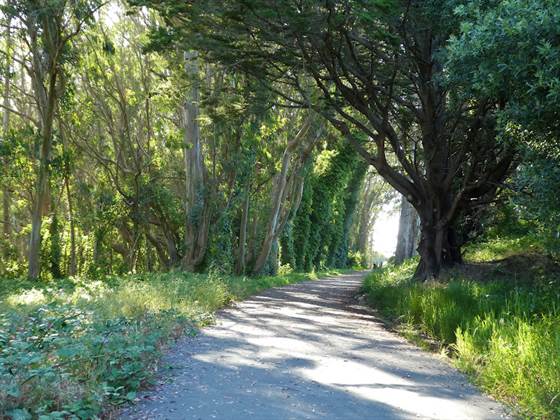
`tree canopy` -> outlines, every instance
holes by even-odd
[[[418,279],[438,277],[441,268],[462,262],[462,247],[479,234],[496,206],[510,199],[529,212],[529,203],[509,195],[510,190],[528,190],[556,138],[557,32],[553,2],[403,1],[226,1],[204,0],[190,2],[131,0],[129,4],[61,1],[57,3],[5,2],[2,6],[3,26],[2,85],[3,251],[7,262],[2,270],[19,275],[26,260],[30,277],[39,278],[41,265],[53,275],[181,268],[190,271],[218,270],[256,274],[275,270],[282,264],[296,270],[348,264],[354,255],[370,253],[371,212],[381,189],[370,177],[379,176],[410,203],[420,218]],[[541,182],[543,192],[555,186]]]
[[[461,233],[455,232],[463,219],[476,208],[493,200],[500,185],[515,166],[516,147],[505,136],[497,137],[496,114],[501,104],[496,96],[464,99],[460,94],[461,85],[445,77],[444,51],[447,44],[460,29],[460,18],[455,12],[456,3],[443,1],[420,2],[350,1],[343,2],[245,1],[220,2],[209,0],[176,5],[173,1],[137,3],[157,8],[166,22],[151,34],[154,49],[172,45],[199,51],[209,61],[232,67],[254,78],[280,96],[290,105],[311,109],[329,122],[380,175],[414,205],[422,219],[421,260],[417,274],[421,278],[437,276],[442,265],[451,265],[460,260]]]

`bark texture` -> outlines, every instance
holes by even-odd
[[[419,222],[417,213],[413,206],[412,206],[404,196],[401,199],[401,204],[399,222],[399,227],[395,257],[395,262],[399,264],[413,256],[416,249],[419,230]]]
[[[44,17],[41,23],[30,22],[28,28],[31,48],[32,68],[31,72],[34,91],[40,115],[40,144],[35,194],[32,210],[32,226],[29,247],[28,276],[32,279],[38,279],[41,273],[40,259],[41,241],[41,232],[43,217],[48,210],[50,173],[50,164],[52,148],[54,119],[58,96],[57,84],[61,69],[60,64],[56,61],[63,45],[60,44],[61,28],[53,29],[49,17]],[[48,31],[40,41],[38,27],[42,27]],[[48,57],[46,64],[44,60],[44,50]]]
[[[191,82],[191,87],[183,106],[182,114],[185,133],[184,138],[184,163],[186,179],[186,196],[185,205],[186,209],[185,232],[185,253],[183,257],[183,268],[193,272],[203,261],[207,250],[210,219],[210,214],[206,184],[207,174],[203,156],[203,152],[199,121],[199,74],[198,58],[196,53],[187,52],[184,56],[185,60],[185,71]]]

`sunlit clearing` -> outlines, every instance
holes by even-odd
[[[22,293],[12,295],[7,298],[6,301],[9,305],[27,305],[40,304],[44,303],[46,299],[43,291],[35,289],[30,290]]]

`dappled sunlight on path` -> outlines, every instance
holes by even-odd
[[[354,302],[353,297],[361,284],[362,274],[351,274],[270,290],[219,313],[217,325],[203,330],[198,337],[184,339],[166,356],[166,361],[177,369],[170,380],[143,396],[141,403],[123,412],[123,418],[138,419],[325,419],[398,419],[421,418],[448,419],[496,419],[505,417],[501,406],[481,394],[461,375],[436,356],[421,351],[385,329],[370,311]]]

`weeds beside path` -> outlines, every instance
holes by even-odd
[[[558,264],[545,257],[543,252],[534,252],[538,247],[527,238],[496,240],[474,246],[468,250],[468,263],[460,269],[448,272],[443,281],[433,284],[419,284],[410,280],[416,261],[411,261],[399,267],[390,267],[375,272],[366,279],[364,287],[372,305],[378,308],[384,316],[396,322],[404,335],[415,340],[424,337],[435,341],[453,357],[456,365],[468,374],[489,393],[517,408],[521,415],[533,418],[553,419],[560,418],[560,280]]]
[[[317,274],[302,274],[294,273],[272,277],[247,278],[216,275],[199,275],[176,272],[176,273],[132,275],[95,281],[87,279],[68,279],[48,284],[10,279],[0,280],[0,418],[26,419],[31,418],[94,418],[101,413],[135,399],[137,390],[150,383],[159,360],[161,348],[168,342],[211,322],[214,312],[232,301],[241,300],[264,289],[317,278]]]

